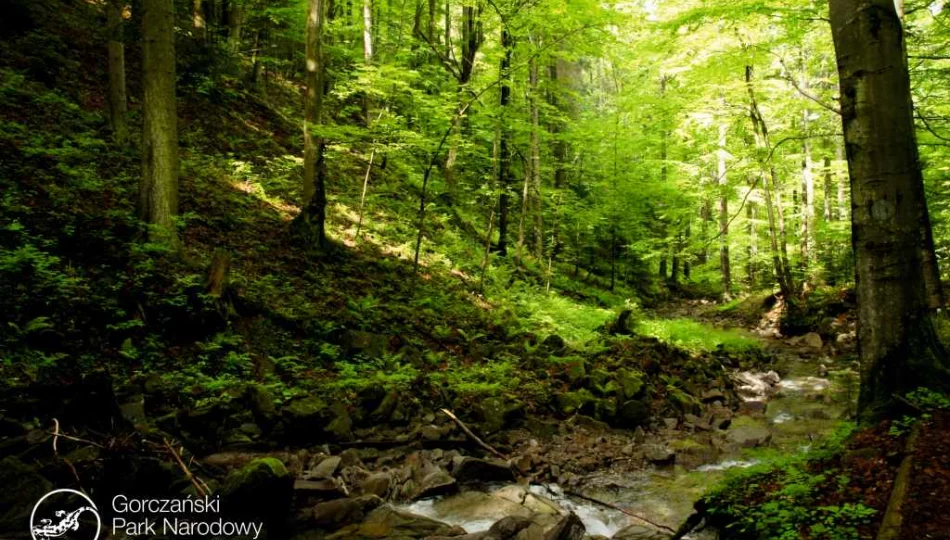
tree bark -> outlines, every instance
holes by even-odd
[[[510,100],[510,65],[512,53],[511,36],[504,22],[501,29],[501,42],[503,53],[499,71],[499,76],[501,80],[500,95],[501,118],[499,152],[499,187],[501,191],[499,199],[499,235],[498,252],[503,256],[507,255],[509,215],[511,179],[509,170],[510,166],[509,133],[507,127],[506,111]]]
[[[789,298],[794,290],[790,267],[788,261],[784,218],[777,174],[774,164],[770,160],[761,163],[762,169],[761,178],[768,219],[774,272],[782,294],[785,298]],[[752,66],[745,66],[745,76],[750,102],[750,118],[753,124],[753,130],[756,146],[765,151],[771,151],[768,128],[761,114],[755,95],[752,82]]]
[[[192,0],[192,24],[196,36],[203,41],[207,41],[208,37],[208,32],[206,16],[204,4],[204,0]]]
[[[174,12],[174,0],[143,0],[142,33],[143,108],[143,176],[140,184],[138,212],[140,218],[149,225],[148,234],[150,241],[165,244],[177,250],[179,246],[176,219],[178,208],[178,185],[179,163],[175,87]]]
[[[123,33],[123,12],[125,5],[123,0],[109,0],[106,6],[109,38],[108,47],[109,101],[110,111],[110,120],[115,142],[120,145],[127,144],[129,135],[127,117],[127,98]]]
[[[902,25],[892,0],[830,0],[831,21],[839,74],[842,120],[851,182],[852,218],[852,241],[856,262],[856,284],[858,300],[858,347],[861,360],[861,386],[858,412],[866,421],[895,409],[895,398],[924,385],[947,388],[948,374],[946,355],[929,316],[923,253],[926,241],[920,229],[930,223],[921,219],[925,207]]]
[[[307,19],[306,50],[306,93],[304,107],[305,119],[303,129],[304,151],[303,208],[294,221],[295,232],[305,245],[319,249],[326,247],[325,221],[326,217],[326,204],[324,148],[325,144],[321,136],[314,136],[313,129],[322,123],[323,95],[325,90],[324,71],[324,62],[322,51],[324,12],[323,0],[309,0]]]
[[[726,146],[727,125],[723,122],[719,127],[717,157],[717,180],[719,195],[719,214],[720,266],[723,290],[727,296],[731,294],[731,274],[729,250],[729,227],[728,204],[728,184],[726,160],[727,155]]]
[[[532,226],[530,240],[533,255],[540,260],[543,251],[542,208],[541,194],[542,190],[541,169],[539,108],[537,102],[537,97],[539,73],[536,59],[532,58],[529,67],[529,101],[531,122],[530,139],[530,165],[531,175],[529,187],[529,208],[532,218]]]
[[[832,189],[832,178],[831,161],[830,157],[825,157],[823,166],[824,170],[824,182],[823,186],[824,196],[824,202],[823,215],[825,222],[831,222],[836,220],[833,212]]]
[[[236,3],[230,3],[228,11],[228,47],[232,53],[237,53],[240,51],[245,14],[244,7]]]

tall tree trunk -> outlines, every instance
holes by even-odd
[[[838,220],[849,220],[848,198],[846,194],[846,185],[849,180],[848,174],[836,173],[837,183],[837,196]],[[843,138],[836,137],[835,152],[836,150],[836,161],[840,162],[846,160]]]
[[[127,101],[124,46],[123,39],[123,12],[125,5],[123,0],[109,0],[106,6],[109,37],[108,52],[109,95],[110,121],[115,142],[120,145],[124,145],[128,142]]]
[[[543,248],[542,212],[541,192],[542,188],[541,171],[539,109],[537,102],[538,82],[539,75],[537,62],[536,58],[532,58],[529,67],[529,101],[531,121],[530,140],[530,164],[531,176],[529,188],[529,207],[532,218],[532,228],[530,240],[532,251],[536,258],[541,259]]]
[[[322,138],[313,134],[313,130],[319,127],[322,122],[323,96],[325,91],[324,62],[322,51],[324,12],[323,0],[309,0],[306,27],[306,93],[304,107],[305,119],[303,129],[304,151],[303,208],[294,221],[295,232],[305,245],[319,249],[326,248],[325,222],[326,218],[325,162],[324,157],[325,144]]]
[[[179,240],[176,225],[176,218],[178,211],[178,185],[179,163],[176,103],[175,93],[174,0],[143,0],[142,33],[143,110],[143,176],[140,184],[138,212],[141,219],[149,225],[149,241],[166,244],[178,250]]]
[[[757,212],[758,208],[756,203],[752,201],[747,201],[746,206],[747,231],[749,238],[749,244],[747,248],[747,264],[746,273],[749,286],[754,288],[757,283],[757,268],[758,246],[758,231],[756,226]]]
[[[683,276],[685,280],[689,280],[691,276],[691,265],[689,256],[684,255],[683,266]],[[691,219],[687,219],[685,231],[683,239],[683,249],[689,246],[691,234]]]
[[[776,170],[772,162],[761,163],[762,169],[760,179],[763,184],[763,191],[769,225],[771,251],[775,276],[780,288],[781,294],[786,298],[790,298],[793,291],[793,284],[787,256],[787,244],[785,234],[784,219]],[[768,130],[760,111],[756,100],[752,82],[752,66],[745,66],[745,76],[750,102],[749,112],[752,123],[756,146],[764,151],[769,151],[771,147]]]
[[[373,61],[372,14],[372,0],[363,0],[362,5],[362,27],[363,49],[364,61],[366,65],[371,65]],[[362,103],[364,123],[367,128],[371,126],[371,114],[372,104],[368,93],[363,92]]]
[[[717,156],[717,180],[719,195],[719,223],[720,245],[720,266],[723,290],[727,296],[731,294],[731,273],[729,253],[729,227],[728,204],[728,184],[726,159],[727,157],[726,144],[727,126],[723,122],[719,127],[719,134]]]
[[[811,239],[813,232],[814,208],[814,177],[811,162],[811,152],[809,140],[805,139],[803,146],[802,173],[801,218],[800,244],[801,254],[801,266],[803,270],[807,271],[810,253]],[[807,126],[807,113],[804,125]]]
[[[861,387],[858,412],[867,420],[895,408],[895,397],[925,385],[947,388],[950,379],[946,354],[937,337],[928,309],[924,253],[926,241],[920,227],[930,225],[924,218],[923,184],[917,148],[902,24],[891,0],[830,0],[831,20],[839,74],[842,118],[852,190],[852,242],[855,253],[859,324],[858,345],[861,362]]]
[[[207,41],[208,37],[208,32],[206,16],[204,4],[204,0],[192,0],[192,21],[193,29],[197,38],[203,41]]]
[[[824,201],[823,213],[824,221],[829,223],[835,220],[835,217],[833,213],[832,194],[832,178],[831,161],[830,157],[825,157],[823,166],[824,170],[824,179],[823,183]]]
[[[228,16],[228,44],[229,50],[233,53],[237,53],[240,51],[245,15],[245,8],[241,5],[233,2],[229,5]]]
[[[510,99],[510,65],[512,53],[511,37],[506,25],[503,24],[501,30],[501,42],[503,53],[500,65],[499,76],[501,80],[500,97],[501,117],[499,155],[499,186],[501,193],[499,200],[499,236],[498,251],[504,257],[507,253],[507,240],[509,220],[509,205],[511,182],[509,169],[510,165],[509,134],[507,126],[506,112]]]

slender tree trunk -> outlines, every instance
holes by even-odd
[[[140,184],[139,201],[139,217],[149,225],[149,239],[153,242],[166,244],[177,250],[179,246],[176,219],[178,211],[178,185],[179,163],[176,103],[175,91],[174,6],[173,0],[142,0],[143,137],[143,177]]]
[[[323,0],[309,0],[306,27],[306,93],[304,107],[305,120],[303,128],[304,152],[303,208],[294,221],[295,233],[305,245],[319,249],[326,248],[325,222],[326,218],[326,203],[324,149],[325,144],[322,138],[312,132],[322,124],[323,95],[325,90],[324,71],[324,61],[322,51],[324,12]]]
[[[823,166],[824,170],[824,181],[823,183],[824,199],[823,215],[825,222],[831,222],[835,220],[835,217],[833,213],[832,192],[832,182],[831,157],[825,157]]]
[[[685,280],[689,280],[691,276],[691,265],[689,256],[684,256],[683,265],[683,276]],[[683,249],[689,246],[691,234],[691,219],[687,219],[683,242]]]
[[[793,285],[787,258],[784,223],[781,201],[778,190],[777,174],[773,163],[762,163],[762,170],[760,178],[763,184],[763,191],[769,224],[770,244],[775,277],[780,287],[781,294],[786,298],[790,298],[793,291]],[[752,66],[746,66],[745,74],[747,89],[750,99],[750,118],[753,124],[756,147],[767,152],[771,147],[768,135],[768,130],[757,104],[752,83]],[[773,196],[776,198],[773,204]]]
[[[232,53],[237,53],[240,51],[245,14],[244,6],[234,3],[230,3],[228,13],[228,47]]]
[[[809,140],[805,139],[803,146],[802,175],[801,226],[801,235],[800,240],[801,244],[801,265],[802,269],[807,271],[810,254],[811,240],[811,236],[813,232],[814,208],[814,177],[811,162],[811,152]],[[807,126],[807,117],[805,125]]]
[[[728,184],[726,159],[727,157],[726,144],[727,126],[723,122],[719,127],[719,147],[717,151],[717,180],[719,195],[719,223],[720,245],[720,265],[723,289],[727,296],[731,294],[731,273],[729,251]]]
[[[507,255],[507,240],[509,220],[509,205],[511,182],[509,169],[510,165],[509,136],[507,125],[506,113],[510,98],[510,65],[512,53],[511,37],[507,28],[503,23],[501,31],[501,43],[503,50],[503,54],[500,66],[499,76],[501,80],[500,97],[501,117],[502,124],[500,128],[499,186],[501,190],[499,201],[499,236],[498,251],[503,256]]]
[[[124,46],[123,39],[123,17],[124,1],[118,0],[109,0],[106,6],[109,36],[108,49],[109,94],[110,120],[115,142],[120,145],[126,145],[129,139],[127,116],[127,101]]]
[[[530,140],[530,164],[531,176],[529,190],[529,207],[532,217],[531,246],[533,254],[540,260],[543,255],[542,203],[541,198],[542,183],[541,175],[540,137],[539,108],[537,102],[538,83],[539,73],[536,59],[532,57],[529,67],[529,96],[531,123]]]
[[[208,30],[204,4],[204,0],[192,0],[192,23],[195,34],[196,37],[203,41],[208,41]]]
[[[894,409],[897,397],[924,385],[946,389],[950,380],[946,353],[938,339],[928,312],[925,259],[926,235],[920,233],[922,226],[930,226],[924,215],[923,182],[917,147],[902,24],[891,0],[831,0],[831,20],[839,73],[842,119],[851,181],[852,215],[852,243],[855,251],[859,322],[858,345],[862,371],[858,413],[867,420]]]
[[[452,41],[451,20],[451,7],[450,0],[445,0],[444,8],[444,52],[445,58],[451,58],[453,49]]]
[[[364,61],[366,65],[371,65],[373,61],[373,47],[372,30],[373,26],[372,19],[372,0],[363,0],[362,5],[362,27],[363,51]],[[371,114],[372,104],[368,93],[364,93],[362,100],[363,113],[365,126],[368,128],[371,124]]]
[[[837,219],[846,221],[850,219],[850,215],[848,203],[847,186],[849,179],[847,172],[836,172],[835,176],[837,180],[837,202],[838,214]],[[835,150],[836,154],[836,161],[840,163],[846,160],[843,138],[836,138]]]
[[[750,287],[755,287],[757,280],[758,235],[758,231],[756,226],[757,212],[757,204],[750,200],[746,205],[747,232],[749,237],[749,244],[747,250],[747,279]]]

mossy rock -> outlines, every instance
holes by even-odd
[[[563,374],[567,381],[575,385],[581,385],[586,379],[587,375],[586,362],[584,358],[576,356],[570,356],[556,361],[560,364],[563,370]]]
[[[279,531],[282,529],[291,509],[293,497],[293,477],[279,459],[269,457],[256,459],[241,468],[231,472],[226,479],[221,492],[222,497],[221,510],[231,516],[240,516],[243,520],[254,519],[264,520],[269,537],[280,537]]]
[[[353,440],[352,428],[353,423],[346,407],[341,403],[337,402],[331,407],[334,417],[332,421],[327,425],[326,430],[327,434],[331,436],[337,441],[348,441]]]
[[[645,388],[644,379],[646,375],[642,372],[625,368],[622,368],[617,372],[616,379],[621,396],[627,400],[635,399],[641,396]]]
[[[589,390],[585,389],[575,391],[567,392],[558,395],[557,398],[558,409],[561,414],[568,415],[578,413],[591,415],[596,409],[596,404],[598,400]]]
[[[284,430],[288,437],[303,441],[312,441],[318,439],[324,432],[326,427],[333,419],[332,411],[325,401],[317,397],[309,397],[295,400],[284,407],[282,411]]]
[[[649,404],[638,400],[627,400],[618,407],[614,423],[616,427],[631,429],[648,424],[652,417],[652,412]]]

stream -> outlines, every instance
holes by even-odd
[[[571,495],[576,493],[618,507],[673,530],[677,529],[693,511],[693,502],[722,480],[731,469],[750,467],[765,459],[765,453],[785,455],[809,451],[811,445],[830,433],[838,424],[853,393],[853,389],[831,378],[817,376],[825,371],[818,364],[832,365],[830,359],[820,357],[816,351],[788,347],[783,341],[769,339],[769,347],[775,353],[777,370],[784,376],[769,388],[764,414],[738,415],[724,432],[726,440],[744,440],[756,436],[764,439],[760,448],[750,449],[729,445],[714,449],[680,446],[678,452],[696,452],[688,468],[681,465],[648,468],[628,473],[602,471],[587,475],[569,492],[557,485],[494,485],[445,497],[418,501],[402,506],[404,510],[464,528],[469,533],[484,531],[497,521],[511,515],[528,517],[546,526],[555,522],[559,516],[573,510],[583,522],[589,535],[628,540],[669,538],[649,527],[630,527],[644,523],[620,511]],[[718,539],[716,531],[702,530],[684,537],[695,540]]]

